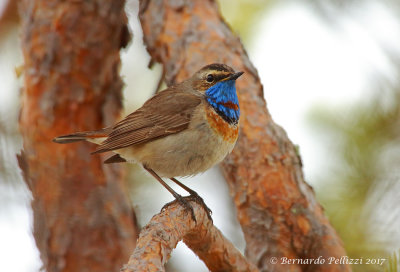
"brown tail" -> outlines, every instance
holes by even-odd
[[[109,128],[105,128],[96,131],[92,131],[80,132],[60,136],[53,139],[53,142],[63,144],[76,142],[96,138],[100,138],[107,137],[109,133],[112,130]]]

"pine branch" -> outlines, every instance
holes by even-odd
[[[183,240],[186,245],[205,262],[206,266],[212,271],[258,271],[234,246],[231,242],[227,240],[208,218],[203,208],[193,200],[189,202],[193,206],[197,223],[192,219],[191,214],[178,203],[174,202],[152,218],[151,220],[141,231],[137,245],[127,265],[120,272],[147,271],[165,271],[164,266],[179,241]]]

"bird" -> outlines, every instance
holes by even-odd
[[[53,142],[63,144],[84,141],[92,142],[98,145],[93,154],[111,151],[115,154],[105,160],[104,163],[118,163],[127,162],[140,164],[175,197],[175,199],[191,212],[192,218],[196,221],[192,206],[179,194],[172,189],[162,178],[169,179],[188,192],[191,197],[203,206],[211,220],[211,211],[197,193],[179,181],[175,177],[186,177],[195,175],[203,172],[222,161],[233,149],[238,138],[239,130],[240,107],[236,87],[236,81],[244,72],[237,72],[226,64],[214,63],[203,67],[186,80],[171,86],[157,93],[145,102],[142,107],[133,112],[114,125],[99,130],[79,132],[55,137]]]

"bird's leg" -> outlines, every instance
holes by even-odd
[[[194,200],[202,206],[205,210],[209,219],[212,221],[212,220],[211,216],[212,212],[205,203],[203,199],[193,190],[188,187],[176,179],[174,178],[170,178],[171,180],[183,189],[187,191]]]
[[[174,197],[185,209],[190,210],[192,218],[196,223],[198,221],[196,220],[193,208],[190,204],[186,199],[176,192],[167,184],[151,169],[144,166],[144,168],[166,188]],[[162,210],[166,208],[168,206],[174,202],[170,202],[163,206]]]

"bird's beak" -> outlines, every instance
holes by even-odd
[[[228,79],[229,80],[235,80],[241,76],[244,72],[239,72],[235,73],[229,76]]]

